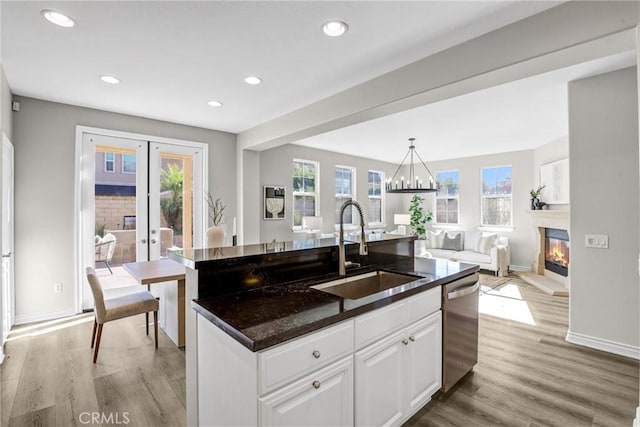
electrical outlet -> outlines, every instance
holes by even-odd
[[[608,249],[608,235],[585,235],[585,247],[595,248]]]
[[[54,293],[62,293],[62,283],[55,283],[54,286]]]

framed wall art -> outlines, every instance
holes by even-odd
[[[285,219],[285,188],[281,186],[264,186],[264,214],[263,218],[266,220],[274,220]]]
[[[545,164],[540,167],[540,184],[546,187],[542,190],[541,197],[542,201],[548,204],[569,204],[569,158],[564,159]]]

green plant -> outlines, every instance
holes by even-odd
[[[97,236],[104,237],[106,226],[105,224],[96,224],[95,227],[95,233]]]
[[[183,171],[181,167],[174,163],[169,163],[167,169],[161,169],[161,191],[170,193],[169,197],[161,198],[160,204],[163,215],[169,227],[173,228],[179,235],[182,228],[179,219],[182,212],[183,204],[182,198],[183,188]]]
[[[214,199],[210,193],[205,193],[205,200],[208,206],[208,215],[210,223],[214,226],[218,226],[222,222],[223,218],[223,212],[227,205],[223,205],[220,198]]]
[[[531,198],[535,199],[539,198],[541,191],[547,186],[543,185],[539,185],[537,189],[533,190],[535,189],[530,190],[530,192]]]
[[[426,231],[425,224],[433,220],[433,213],[430,211],[425,213],[422,203],[424,199],[417,194],[415,194],[412,198],[409,205],[410,220],[410,224],[415,234],[419,237],[425,237]]]

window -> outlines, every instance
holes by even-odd
[[[435,201],[436,223],[445,224],[458,224],[459,204],[459,171],[449,171],[445,172],[436,172],[435,177],[438,184],[438,190],[436,193]]]
[[[481,171],[482,191],[481,200],[481,224],[489,226],[512,226],[512,166],[503,166],[501,167],[483,168]]]
[[[115,170],[115,153],[111,152],[105,152],[104,155],[104,171],[107,172],[114,172]]]
[[[293,227],[302,227],[302,216],[317,216],[318,209],[317,198],[318,193],[317,182],[318,171],[319,167],[318,162],[293,159]]]
[[[369,218],[369,224],[382,224],[384,221],[384,217],[383,188],[382,184],[384,181],[384,172],[368,170],[368,200],[369,204],[368,208]]]
[[[125,173],[130,173],[135,174],[136,172],[136,155],[134,154],[123,154],[122,157],[122,172]]]
[[[336,207],[335,216],[335,223],[340,224],[340,217],[339,217],[341,206],[347,201],[354,200],[355,190],[355,169],[351,167],[341,166],[335,166],[335,203]],[[349,205],[345,210],[343,218],[343,224],[354,224],[354,213],[353,206]]]

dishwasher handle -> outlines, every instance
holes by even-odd
[[[470,286],[459,288],[456,290],[447,294],[447,299],[451,300],[454,299],[460,298],[471,294],[475,292],[479,289],[480,285],[479,281],[476,282],[476,283]]]

